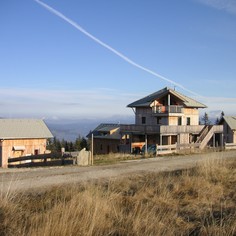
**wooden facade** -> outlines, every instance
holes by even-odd
[[[235,143],[236,145],[236,117],[234,116],[223,116],[220,121],[219,124],[223,125],[224,135],[224,142],[227,143]]]
[[[8,159],[13,158],[30,155],[35,155],[42,154],[46,153],[47,141],[48,138],[52,138],[53,136],[47,127],[43,120],[29,119],[0,119],[0,166],[7,169],[8,163]]]
[[[119,152],[120,143],[120,139],[115,139],[103,138],[95,137],[94,140],[94,154],[97,155],[113,153],[115,153]]]
[[[121,139],[120,130],[120,125],[118,124],[104,123],[102,123],[91,132],[87,135],[87,138],[91,139],[93,133],[93,151],[95,155],[107,154],[112,153],[116,153],[120,151],[120,143]]]
[[[134,110],[135,114],[135,124],[131,125],[121,125],[121,134],[129,134],[130,138],[130,150],[136,149],[136,143],[145,143],[145,146],[156,144],[159,145],[171,145],[176,143],[181,144],[189,144],[197,142],[202,130],[206,130],[204,125],[199,125],[199,108],[205,108],[205,105],[190,98],[174,90],[167,88],[158,91],[128,105],[128,106]],[[222,133],[222,127],[216,127],[210,129],[201,140],[202,144],[201,147],[206,146],[210,138],[216,134],[214,133]]]
[[[11,139],[7,140],[1,140],[0,143],[0,149],[1,163],[1,167],[6,168],[8,164],[8,159],[22,156],[43,154],[47,151],[46,150],[47,139]]]

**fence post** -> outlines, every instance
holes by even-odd
[[[64,165],[64,158],[65,148],[63,146],[61,149],[62,161],[62,163],[60,164]]]
[[[93,152],[94,146],[93,148],[94,144],[94,136],[92,132],[91,148],[91,165],[93,165]]]
[[[147,150],[148,150],[147,143],[148,143],[147,140],[147,134],[145,134],[145,157],[146,157],[148,153]]]

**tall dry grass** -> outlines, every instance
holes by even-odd
[[[206,160],[204,163],[192,169],[159,174],[151,173],[145,173],[120,180],[100,181],[68,186],[55,187],[39,193],[24,193],[1,195],[0,208],[0,235],[53,235],[57,236],[64,235],[185,235],[236,235],[236,161],[226,161],[220,160],[216,161]]]

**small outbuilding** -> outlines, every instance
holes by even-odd
[[[8,159],[11,158],[32,155],[44,154],[46,151],[47,139],[54,137],[50,131],[43,120],[39,119],[0,119],[0,167],[7,168],[8,164]]]
[[[121,136],[120,131],[120,125],[118,124],[107,123],[103,123],[99,125],[92,131],[87,135],[87,138],[91,139],[93,134],[94,149],[93,151],[95,155],[104,154],[115,153],[119,152]]]
[[[226,143],[235,143],[236,145],[236,116],[223,116],[218,124],[223,125],[223,129],[224,141]]]

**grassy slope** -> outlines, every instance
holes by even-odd
[[[145,173],[121,180],[115,180],[51,188],[42,193],[36,193],[0,194],[0,235],[116,235],[236,235],[236,161],[219,161],[215,162],[207,161],[194,169],[159,174],[153,173]]]

